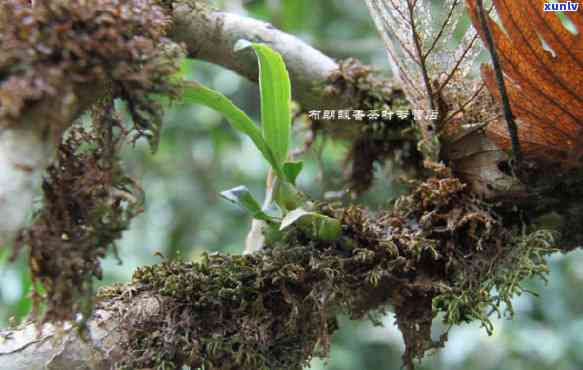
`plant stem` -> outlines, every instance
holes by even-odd
[[[518,165],[522,162],[522,157],[518,135],[518,128],[514,120],[506,88],[503,74],[493,40],[486,17],[482,0],[477,0],[478,15],[481,27],[484,32],[487,45],[491,55],[493,67],[495,72],[496,79],[502,102],[505,120],[506,120],[509,133],[511,139],[512,153]]]

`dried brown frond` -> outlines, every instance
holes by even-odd
[[[576,30],[570,29],[566,22],[555,13],[543,11],[545,0],[536,0],[525,2],[506,0],[494,0],[494,5],[501,22],[499,25],[489,17],[489,26],[505,77],[511,108],[518,122],[518,135],[525,157],[546,162],[559,162],[568,167],[580,166],[583,150],[583,11],[565,12],[564,15]],[[502,149],[510,148],[510,139],[503,121],[497,120],[488,127],[487,133]],[[500,101],[501,96],[495,82],[494,70],[486,64],[482,69],[482,76],[490,92]],[[467,0],[473,24],[484,39],[484,33],[479,24],[475,0]]]

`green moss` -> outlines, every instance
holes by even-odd
[[[546,267],[543,256],[552,251],[552,234],[541,232],[519,237],[510,229],[506,229],[492,207],[471,196],[459,180],[445,176],[417,184],[413,191],[396,202],[394,211],[372,214],[361,208],[338,209],[324,204],[318,205],[318,211],[342,221],[342,238],[334,241],[313,241],[298,229],[291,229],[260,253],[244,256],[206,255],[200,263],[173,261],[137,269],[132,286],[133,294],[149,293],[161,296],[165,315],[126,323],[130,339],[124,346],[128,355],[119,365],[124,368],[154,368],[171,364],[176,368],[185,365],[215,369],[301,369],[314,356],[327,356],[331,337],[336,329],[336,315],[344,313],[355,319],[374,318],[392,305],[406,345],[403,362],[409,367],[426,352],[444,345],[448,334],[443,332],[438,341],[432,340],[431,325],[434,318],[442,312],[447,325],[479,320],[491,331],[489,314],[499,311],[514,295],[522,293],[521,282],[532,276],[545,276]]]

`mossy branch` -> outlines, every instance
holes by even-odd
[[[493,208],[472,197],[456,178],[434,178],[417,185],[410,195],[400,198],[393,211],[373,214],[359,208],[337,209],[320,204],[319,211],[342,221],[342,237],[335,241],[310,240],[300,229],[289,229],[283,238],[271,243],[260,253],[241,256],[217,254],[203,256],[199,262],[169,261],[137,269],[130,285],[109,287],[100,293],[96,311],[113,312],[112,322],[118,333],[117,352],[123,354],[116,361],[119,368],[179,368],[183,365],[216,369],[301,369],[313,356],[327,356],[331,336],[337,328],[336,315],[343,313],[355,319],[377,314],[393,305],[407,348],[403,359],[408,366],[428,350],[443,345],[444,337],[435,343],[431,336],[431,322],[438,313],[444,313],[447,325],[479,320],[489,329],[488,313],[504,311],[503,303],[510,304],[512,296],[522,292],[521,283],[526,277],[546,274],[545,254],[552,252],[553,234],[540,232],[522,236],[522,231],[505,228]],[[147,297],[148,309],[135,306]],[[12,345],[9,335],[4,346]]]

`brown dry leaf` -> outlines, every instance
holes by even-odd
[[[502,25],[499,25],[488,16],[489,26],[505,77],[505,81],[512,111],[518,124],[519,138],[524,156],[533,160],[558,161],[567,166],[580,165],[579,158],[583,153],[583,10],[580,4],[576,12],[565,12],[561,14],[543,11],[545,0],[518,1],[514,0],[492,0]],[[509,149],[511,145],[505,121],[499,120],[489,125],[487,132],[489,137],[503,149]],[[482,65],[482,76],[490,92],[500,101],[500,95],[496,84],[494,70],[488,65]],[[467,0],[470,15],[474,26],[484,41],[484,34],[480,27],[476,4],[476,0]],[[564,23],[568,22],[577,29],[571,31]]]

